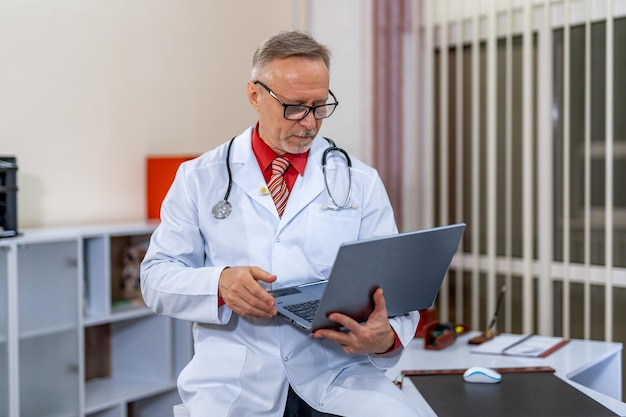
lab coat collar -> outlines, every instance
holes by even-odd
[[[262,173],[252,149],[251,142],[251,127],[235,139],[231,153],[230,162],[234,183],[239,187],[252,199],[272,213],[278,218],[274,203],[269,193]],[[322,173],[321,162],[323,151],[329,144],[322,136],[317,136],[310,149],[305,174],[298,177],[291,191],[286,208],[281,219],[281,224],[285,225],[321,193],[324,192],[324,178]]]

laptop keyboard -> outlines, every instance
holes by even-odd
[[[308,321],[312,321],[315,315],[319,305],[319,300],[314,300],[285,306],[287,310]]]

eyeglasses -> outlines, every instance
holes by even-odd
[[[332,115],[332,114],[339,103],[333,93],[329,89],[329,93],[335,102],[331,103],[313,106],[309,106],[297,104],[287,104],[277,97],[272,90],[259,80],[253,82],[261,86],[276,100],[284,107],[284,118],[288,120],[297,121],[304,119],[312,111],[314,118],[318,120],[326,118]]]

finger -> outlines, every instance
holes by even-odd
[[[250,267],[250,272],[253,278],[258,281],[262,281],[266,283],[270,283],[274,282],[277,278],[277,276],[258,267]]]
[[[359,323],[350,317],[341,313],[333,313],[328,316],[328,319],[337,323],[346,329],[351,332],[357,332],[361,327]]]
[[[383,289],[379,287],[375,292],[373,296],[374,306],[374,311],[381,312],[385,314],[386,315],[387,314],[386,303],[383,293]]]
[[[271,318],[275,316],[271,312],[267,312],[263,310],[252,307],[246,304],[240,307],[237,305],[232,306],[231,309],[232,311],[242,317],[255,318]]]
[[[258,282],[261,281],[267,283],[271,283],[277,280],[277,276],[266,271],[258,267],[252,267],[248,268],[253,279],[257,281],[258,286],[258,287],[249,288],[249,289],[253,295],[261,300],[269,306],[274,308],[275,302],[273,296],[266,291]]]
[[[258,268],[235,267],[235,268],[224,270],[223,275],[220,279],[220,293],[226,304],[235,312],[241,315],[256,317],[271,317],[277,314],[273,297],[256,281],[254,275],[269,279],[273,279],[265,272]]]
[[[275,306],[276,302],[273,296],[270,294],[263,288],[259,286],[254,288],[251,292],[251,296],[253,297],[252,301],[249,301],[251,305],[263,310],[274,315],[276,314]]]
[[[240,299],[237,303],[232,309],[237,313],[242,316],[248,317],[263,318],[269,318],[274,317],[277,313],[276,308],[270,307],[264,303],[260,303],[255,305],[248,302],[246,300]]]
[[[227,286],[245,300],[254,305],[253,300],[247,295],[249,294],[264,301],[268,305],[274,305],[273,297],[260,285],[259,281],[270,283],[276,280],[276,276],[260,268],[252,266],[253,267],[237,267],[227,271],[225,270]]]
[[[249,315],[253,315],[256,317],[272,317],[278,313],[275,307],[275,300],[271,294],[270,294],[256,282],[255,282],[250,285],[246,285],[243,289],[241,296],[242,301],[246,303],[246,307],[245,308]],[[260,311],[262,315],[258,315]]]
[[[253,317],[265,317],[269,318],[274,316],[277,312],[273,304],[273,297],[271,303],[269,303],[253,293],[255,291],[265,291],[255,282],[251,283],[252,291],[244,285],[242,286],[233,286],[224,298],[225,301],[230,308],[239,315]]]
[[[378,288],[377,288],[373,295],[373,300],[375,304],[376,307],[380,306],[382,303],[382,307],[386,308],[385,301],[383,293],[383,289],[380,287]]]
[[[314,337],[318,339],[327,339],[336,343],[342,346],[342,347],[348,345],[350,342],[351,336],[347,333],[343,332],[339,330],[327,329],[317,329],[313,334]]]

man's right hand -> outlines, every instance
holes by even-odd
[[[218,285],[218,293],[222,298],[225,304],[234,312],[244,317],[261,318],[269,318],[274,317],[277,313],[275,306],[275,300],[257,281],[262,281],[268,283],[274,282],[277,277],[272,274],[257,267],[251,266],[226,267],[221,273]]]

